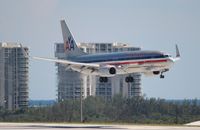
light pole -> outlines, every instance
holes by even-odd
[[[80,92],[80,116],[81,120],[80,118],[81,124],[83,121],[83,109],[82,96],[82,85],[83,83],[81,79]]]

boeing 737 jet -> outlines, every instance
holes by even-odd
[[[160,75],[160,78],[164,78],[164,77],[163,73],[169,71],[170,68],[175,62],[176,61],[180,59],[180,55],[179,50],[177,44],[176,47],[176,57],[174,58],[170,55],[168,53],[164,53],[160,51],[140,51],[118,52],[109,53],[93,54],[88,54],[84,52],[79,48],[78,47],[74,38],[66,24],[64,20],[61,20],[61,24],[62,32],[64,43],[64,50],[67,58],[65,59],[53,59],[38,57],[33,57],[36,59],[51,61],[62,64],[66,65],[66,69],[71,69],[78,72],[89,75],[95,75],[100,76],[99,81],[102,82],[107,82],[108,78],[106,77],[111,77],[117,75],[129,74],[134,73],[142,73],[146,75]],[[125,79],[126,82],[132,82],[134,81],[133,77],[129,76],[128,75]]]

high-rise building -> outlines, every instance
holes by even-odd
[[[109,100],[110,99],[116,94],[121,94],[125,97],[129,98],[135,96],[140,96],[141,94],[141,75],[137,73],[132,74],[128,74],[133,76],[134,80],[134,82],[130,83],[126,83],[125,80],[126,75],[119,75],[112,77],[108,78],[108,82],[105,83],[99,82],[99,77],[97,76],[89,76],[78,73],[71,70],[66,70],[66,66],[60,64],[56,64],[57,66],[58,72],[57,76],[58,82],[58,101],[59,101],[71,98],[79,98],[81,90],[82,90],[82,96],[85,97],[92,95],[95,96],[100,96],[104,98]],[[140,50],[140,48],[138,47],[133,47],[123,43],[80,43],[79,46],[84,52],[91,53],[105,53],[116,52],[129,51],[133,51]],[[67,59],[67,57],[64,52],[64,44],[62,43],[56,43],[55,46],[55,56],[60,59]]]
[[[28,89],[28,57],[23,53],[27,52],[26,54],[28,54],[28,49],[27,47],[21,47],[20,44],[14,43],[2,43],[4,42],[0,43],[0,108],[11,110],[23,109],[27,107],[28,107],[28,100],[29,96]]]

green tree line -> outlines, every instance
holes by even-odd
[[[167,101],[163,99],[150,98],[138,97],[134,97],[130,99],[125,98],[119,95],[115,95],[110,101],[103,100],[105,99],[98,97],[89,97],[83,100],[83,122],[94,122],[127,123],[131,123],[154,124],[182,124],[198,120],[200,120],[200,105],[198,105],[197,100],[185,100],[184,102],[180,103]],[[80,100],[66,100],[61,102],[55,103],[53,106],[33,108],[27,108],[26,110],[8,111],[1,109],[0,112],[0,121],[27,122],[80,122]]]

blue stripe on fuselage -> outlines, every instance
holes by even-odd
[[[88,63],[102,62],[117,61],[134,60],[150,59],[165,58],[167,57],[163,54],[163,53],[155,51],[137,51],[133,52],[117,52],[111,53],[97,54],[85,55],[73,58],[74,59],[70,59],[77,62]]]

